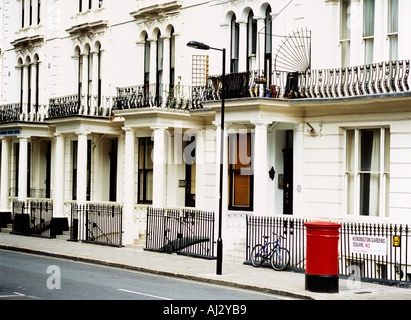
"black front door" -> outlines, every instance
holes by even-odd
[[[283,150],[284,162],[284,179],[283,200],[283,214],[288,215],[293,215],[293,131],[291,130],[286,132],[286,146]]]

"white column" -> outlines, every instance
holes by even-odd
[[[223,239],[227,235],[226,230],[228,214],[228,155],[228,135],[227,124],[224,127],[224,134],[223,141],[224,139],[223,154],[223,172],[222,203],[222,229]],[[215,195],[216,193],[215,199],[216,199],[215,203],[216,221],[218,221],[219,217],[219,196],[220,188],[219,190],[220,182],[220,167],[221,145],[221,123],[217,122],[212,123],[217,127],[215,132],[216,136],[216,166]],[[225,251],[228,245],[224,244],[224,249]],[[218,223],[216,223],[216,228],[218,227]]]
[[[28,107],[28,93],[29,85],[28,72],[29,64],[24,64],[23,67],[23,79],[22,83],[23,87],[23,103],[22,107],[23,113],[24,114],[23,119],[26,119]]]
[[[0,202],[1,200],[0,207],[0,212],[10,212],[9,201],[10,174],[10,144],[11,146],[10,140],[5,137],[2,137],[1,162],[1,187]]]
[[[93,113],[95,110],[95,108],[98,108],[98,90],[99,76],[98,72],[99,66],[99,57],[98,52],[92,52],[92,62],[93,60],[92,67],[92,81],[93,79],[92,86],[91,99],[90,101],[93,108],[92,111]]]
[[[411,12],[411,1],[405,1],[399,1],[398,20],[399,23],[398,28],[398,59],[401,60],[409,59],[409,53],[411,50],[411,42],[407,40],[411,38],[411,22],[409,18],[409,12]]]
[[[165,206],[166,168],[166,151],[166,127],[156,127],[151,129],[154,129],[153,136],[154,140],[153,159],[153,207],[159,208],[163,208]]]
[[[135,170],[134,166],[135,158],[135,133],[133,129],[129,128],[122,128],[125,130],[124,151],[124,172],[123,211],[123,232],[124,232],[122,240],[124,245],[130,244],[134,243],[132,242],[139,237],[139,230],[138,225],[134,222],[134,218],[135,192]]]
[[[124,167],[125,145],[125,136],[121,134],[118,138],[117,159],[117,192],[116,190],[117,197],[116,202],[121,202],[123,198],[123,177]]]
[[[149,38],[148,41],[150,41],[150,77],[149,82],[150,80],[150,85],[153,84],[155,84],[157,80],[156,78],[157,68],[157,38]]]
[[[37,70],[37,64],[35,63],[31,63],[31,80],[30,78],[31,84],[31,106],[29,106],[31,114],[38,116],[34,113],[36,112],[35,108],[36,98],[36,88],[37,84],[36,80],[37,78],[36,76],[38,71]],[[33,118],[29,113],[28,118],[30,120],[34,120],[34,116]]]
[[[90,133],[84,132],[78,132],[78,146],[77,169],[77,204],[86,204],[87,184],[87,160],[88,162],[87,155],[87,135]]]
[[[32,0],[32,24],[33,26],[37,25],[38,15],[39,14],[37,10],[38,6],[38,0]]]
[[[81,94],[82,96],[80,100],[82,105],[83,108],[84,106],[83,114],[87,114],[87,101],[89,92],[88,91],[88,67],[89,69],[88,62],[88,54],[84,54],[79,58],[83,59],[82,66],[82,90]]]
[[[303,216],[303,195],[304,187],[303,183],[304,179],[304,140],[304,123],[295,124],[294,132],[293,153],[293,214],[296,216]]]
[[[171,55],[170,48],[170,37],[162,37],[163,41],[163,47],[164,51],[163,56],[163,84],[170,84],[170,53]],[[163,87],[163,91],[167,91],[170,89],[167,87]]]
[[[139,85],[143,85],[144,83],[144,73],[145,53],[145,41],[138,41],[137,43],[136,41],[137,49],[137,55],[136,57],[137,61],[141,61],[142,62],[141,66],[138,71],[139,72],[136,72],[134,76],[136,80],[136,84]]]
[[[201,209],[206,208],[205,197],[205,138],[206,134],[204,129],[202,130],[197,130],[196,137],[196,147],[195,151],[196,157],[196,196],[195,194],[196,200],[196,207]]]
[[[247,23],[244,21],[237,21],[239,24],[239,72],[245,72],[247,68],[247,58],[248,60],[247,53],[247,40],[248,42],[247,35]]]
[[[22,136],[21,138],[20,136],[19,147],[19,162],[18,185],[18,200],[21,201],[26,201],[27,199],[27,184],[28,156],[28,137]]]
[[[256,122],[255,125],[254,142],[253,155],[254,159],[252,159],[253,168],[254,172],[254,215],[265,216],[268,214],[267,209],[268,202],[267,199],[268,177],[268,170],[267,135],[267,127],[269,123],[265,122]]]
[[[53,179],[53,217],[64,217],[64,195],[65,173],[65,140],[64,136],[60,134],[55,134],[55,150],[54,154],[55,158],[54,162],[55,164]]]
[[[25,7],[24,10],[25,8],[24,20],[25,24],[24,22],[24,28],[28,27],[30,24],[30,2],[31,1],[27,0],[24,3]]]
[[[265,16],[254,16],[254,17],[257,21],[257,37],[256,58],[256,65],[254,66],[250,66],[251,70],[259,70],[263,71],[265,66],[265,43],[266,37],[265,20]]]

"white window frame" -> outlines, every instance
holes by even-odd
[[[373,15],[367,15],[366,9],[367,3],[363,0],[363,36],[364,58],[364,64],[370,64],[374,63],[374,53],[375,33],[375,22],[376,18],[375,5],[375,1],[373,0],[368,0],[370,1],[374,1],[373,6],[374,4],[374,10],[372,14]],[[367,27],[368,27],[367,23],[368,18],[372,19],[373,24],[370,28],[369,32],[367,32]]]
[[[341,59],[341,67],[349,67],[350,63],[350,49],[351,27],[351,0],[343,0],[340,4],[340,37]],[[343,10],[347,10],[348,6],[350,9],[350,15],[349,18]],[[348,3],[347,8],[345,7]]]
[[[390,141],[388,142],[389,146],[386,146],[386,136],[390,137],[390,127],[362,127],[360,128],[345,128],[344,133],[344,200],[344,209],[345,215],[352,217],[379,218],[389,218],[389,192],[390,170]],[[362,130],[377,130],[380,129],[380,136],[379,167],[378,171],[360,171],[360,135]],[[375,173],[379,174],[379,188],[378,215],[363,215],[360,213],[361,193],[361,174],[365,173]],[[353,166],[352,170],[347,169],[349,152],[347,144],[348,142],[347,133],[350,131],[354,131],[354,148]],[[353,180],[352,185],[353,205],[350,205],[349,182],[349,176],[351,173]]]
[[[389,59],[390,61],[394,61],[398,60],[398,38],[399,18],[399,6],[398,8],[399,3],[397,3],[397,11],[393,12],[393,9],[395,8],[392,3],[394,0],[388,0],[388,5],[387,32],[387,36],[389,48]],[[393,13],[397,16],[396,17],[395,26],[393,26],[394,16],[393,18]]]

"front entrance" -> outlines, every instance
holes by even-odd
[[[285,148],[283,150],[284,167],[283,194],[283,215],[293,215],[293,130],[286,130]]]
[[[186,147],[184,150],[185,174],[185,207],[195,207],[196,182],[196,144],[195,135],[192,135],[187,143]]]

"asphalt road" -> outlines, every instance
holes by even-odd
[[[8,251],[0,250],[0,300],[146,300],[158,301],[185,300],[241,301],[250,300],[283,300],[283,297],[239,289],[208,284],[132,271],[83,263],[69,260],[65,260]]]

